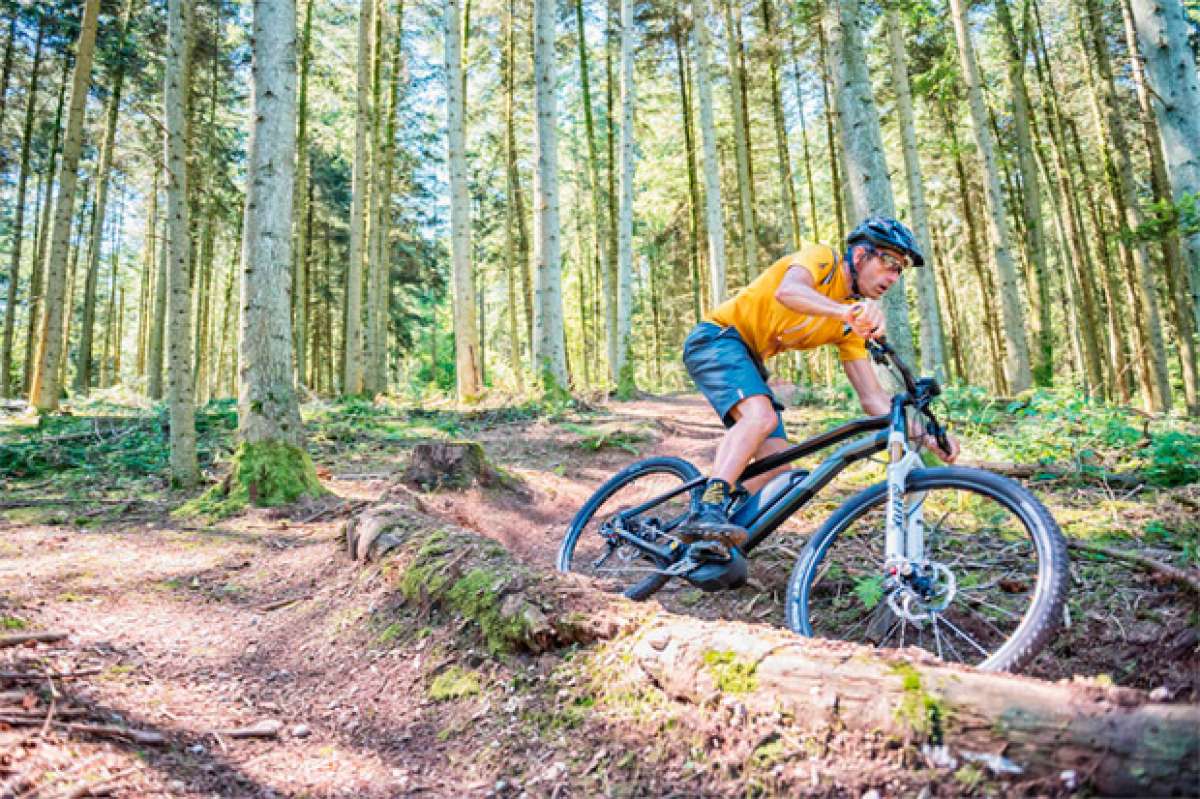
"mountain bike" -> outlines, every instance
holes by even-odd
[[[893,397],[889,413],[853,420],[747,466],[727,506],[731,518],[750,532],[741,552],[734,548],[722,563],[694,555],[693,545],[677,532],[706,481],[694,465],[677,457],[656,457],[630,464],[603,484],[574,516],[558,551],[557,569],[587,574],[634,600],[646,599],[673,579],[683,579],[705,590],[736,587],[745,581],[745,558],[848,466],[886,451],[886,479],[848,498],[808,539],[790,575],[785,594],[786,624],[799,635],[839,639],[882,647],[919,646],[942,659],[996,671],[1015,671],[1027,665],[1048,641],[1061,617],[1068,577],[1068,560],[1063,535],[1047,509],[1023,486],[1003,476],[971,467],[924,468],[920,456],[921,430],[931,434],[946,448],[945,431],[931,408],[941,389],[935,378],[917,378],[886,341],[868,342],[872,359],[897,373],[905,389]],[[744,482],[839,444],[835,450],[811,470],[788,468],[753,494],[740,487]]]

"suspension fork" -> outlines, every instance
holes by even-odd
[[[893,398],[891,430],[888,437],[887,502],[885,537],[885,574],[890,577],[911,575],[913,564],[925,561],[923,509],[925,492],[909,493],[906,503],[906,487],[909,474],[921,465],[920,456],[908,444],[905,415],[906,395],[900,395]]]

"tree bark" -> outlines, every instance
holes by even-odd
[[[1005,344],[1005,374],[1010,392],[1020,392],[1032,386],[1032,376],[1016,267],[1011,252],[1011,238],[999,181],[995,142],[988,126],[981,81],[972,41],[966,23],[962,0],[951,0],[951,8],[974,134],[984,172],[993,258],[998,285]]]
[[[1090,38],[1091,47],[1084,41],[1084,57],[1092,49],[1098,74],[1093,76],[1093,109],[1102,143],[1101,150],[1119,226],[1131,231],[1139,229],[1144,220],[1140,211],[1121,110],[1117,105],[1107,41],[1096,0],[1084,0],[1083,38]],[[1171,395],[1160,318],[1147,246],[1142,242],[1122,242],[1130,304],[1135,311],[1134,339],[1140,351],[1135,358],[1139,366],[1139,380],[1148,411],[1165,411],[1171,408]]]
[[[634,96],[633,67],[633,23],[632,0],[621,0],[620,71],[620,95],[621,101],[619,207],[618,214],[617,359],[613,367],[618,396],[629,397],[635,393],[634,366],[630,353],[631,341],[633,288],[632,245],[633,193],[635,147],[633,125]]]
[[[922,252],[932,254],[932,243],[929,231],[928,210],[925,200],[922,174],[918,154],[917,141],[904,38],[904,24],[899,12],[892,8],[886,12],[885,23],[888,30],[893,78],[893,86],[897,96],[898,123],[901,135],[912,225]],[[935,265],[930,263],[916,271],[920,325],[921,367],[923,373],[933,375],[943,383],[946,375],[943,334],[934,273]]]
[[[734,22],[732,0],[721,0],[724,10],[730,81],[731,104],[733,119],[737,179],[742,245],[741,252],[742,270],[741,281],[743,285],[748,283],[757,267],[758,251],[757,233],[751,185],[749,146],[746,133],[747,129],[746,110],[743,103],[745,95],[742,84],[742,75],[739,66],[740,44]]]
[[[995,0],[995,6],[1006,44],[1007,68],[1018,154],[1025,254],[1034,278],[1030,291],[1037,317],[1036,348],[1032,370],[1034,382],[1039,386],[1051,385],[1053,374],[1053,330],[1051,315],[1045,232],[1041,209],[1041,193],[1031,134],[1031,107],[1024,75],[1028,38],[1028,31],[1018,38],[1008,9],[1008,0]]]
[[[552,0],[534,0],[534,55],[536,119],[535,132],[534,232],[535,289],[533,355],[534,371],[539,385],[550,393],[566,392],[568,386],[562,309],[560,240],[555,86],[555,8]]]
[[[294,386],[292,336],[289,305],[292,261],[291,232],[295,170],[296,93],[294,0],[254,0],[253,103],[242,248],[241,315],[239,345],[239,437],[244,445],[281,442],[302,449],[304,438]]]
[[[814,241],[821,239],[817,220],[816,197],[813,175],[812,161],[804,107],[804,95],[801,84],[799,59],[794,27],[789,25],[789,32],[797,110],[800,126],[802,147],[809,212],[810,234]]]
[[[799,209],[796,196],[781,95],[780,61],[781,48],[778,27],[775,22],[771,0],[761,0],[760,7],[763,19],[768,57],[772,112],[775,134],[780,186],[781,221],[790,233],[788,244],[790,249],[798,249],[802,238]]]
[[[17,291],[19,282],[23,242],[26,199],[34,121],[38,91],[38,81],[45,30],[45,20],[40,15],[26,98],[26,106],[21,145],[21,155],[13,226],[8,289],[5,312],[2,347],[0,351],[0,397],[12,397],[12,359]]]
[[[718,162],[712,100],[710,54],[710,33],[708,25],[708,0],[693,0],[693,10],[697,57],[697,91],[699,100],[702,158],[705,192],[705,225],[707,233],[709,302],[714,307],[725,300],[727,288],[727,272],[725,252],[725,233],[722,212]]]
[[[505,7],[502,25],[502,51],[501,78],[504,95],[505,130],[504,135],[505,181],[505,268],[508,303],[509,335],[512,367],[517,386],[524,384],[523,353],[520,333],[518,287],[519,277],[527,274],[527,255],[525,249],[517,246],[516,229],[522,211],[518,206],[518,181],[513,124],[515,83],[515,38],[513,34],[513,12],[514,0],[508,0]],[[597,215],[594,221],[597,228],[596,236],[600,239],[599,225],[598,194],[594,194],[592,203]],[[586,69],[584,73],[585,98],[587,96]],[[589,130],[589,143],[594,153],[594,144]],[[529,299],[527,290],[521,294],[525,302]],[[590,103],[586,109],[588,120],[591,116]],[[598,168],[593,157],[592,166]]]
[[[1173,214],[1156,211],[1155,215],[1162,229],[1161,245],[1170,298],[1169,308],[1172,324],[1176,327],[1186,403],[1191,415],[1200,415],[1200,367],[1198,363],[1196,323],[1187,287],[1188,279],[1180,238]],[[1171,188],[1152,100],[1146,79],[1135,25],[1129,0],[1120,0],[1133,81],[1136,87],[1144,142],[1150,158],[1153,198],[1157,207],[1170,202]]]
[[[370,81],[370,45],[373,20],[374,0],[361,0],[358,30],[358,36],[355,132],[355,150],[352,185],[349,261],[346,270],[342,367],[342,393],[348,395],[358,395],[364,392],[364,351],[362,310],[365,250],[365,234],[369,180],[367,169],[367,149],[371,115],[369,103]]]
[[[1174,200],[1177,205],[1200,202],[1200,80],[1193,51],[1189,45],[1189,25],[1183,3],[1178,0],[1131,0],[1132,13],[1141,52],[1145,59],[1145,77],[1157,101],[1154,105],[1160,138],[1169,173]],[[1200,230],[1182,238],[1189,266],[1189,276],[1194,328],[1200,331]]]
[[[40,320],[37,354],[29,392],[30,405],[40,412],[58,409],[61,387],[60,382],[64,301],[70,230],[77,178],[77,169],[82,143],[82,129],[97,30],[99,0],[86,0],[77,44],[63,152],[58,174],[58,195],[45,265],[46,299]]]
[[[106,112],[105,123],[96,175],[96,197],[91,226],[79,346],[76,353],[76,367],[73,388],[76,393],[85,394],[91,386],[94,325],[95,321],[96,287],[101,253],[100,243],[105,220],[118,114],[122,95],[125,67],[125,34],[133,8],[133,0],[124,0],[116,34],[118,55],[111,76],[111,87]]]
[[[296,244],[292,305],[296,378],[301,385],[307,382],[308,299],[310,280],[309,276],[311,249],[310,245],[309,190],[308,120],[308,86],[311,58],[311,42],[313,11],[316,0],[306,0],[303,25],[299,43],[300,51],[296,147],[296,198],[293,227]]]
[[[471,208],[468,193],[465,148],[465,119],[464,74],[462,70],[461,13],[460,0],[448,0],[445,7],[448,110],[448,138],[451,202],[451,237],[457,397],[461,401],[471,401],[478,397],[482,390],[479,368],[479,344],[476,315],[476,304],[471,255]]]
[[[695,166],[696,151],[694,141],[693,113],[691,103],[693,92],[690,86],[690,70],[685,55],[683,23],[677,7],[670,23],[675,50],[677,71],[679,83],[681,112],[683,121],[685,165],[688,177],[688,224],[687,251],[694,320],[699,323],[703,313],[700,244],[700,199],[698,178]]]
[[[879,119],[870,84],[861,37],[858,0],[831,0],[823,21],[823,27],[829,46],[834,90],[841,120],[839,133],[848,171],[846,178],[853,199],[855,215],[860,220],[871,215],[895,216],[895,204],[883,147]],[[883,297],[882,303],[885,313],[889,340],[907,363],[915,361],[908,312],[905,282],[903,275]]]

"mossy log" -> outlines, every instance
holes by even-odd
[[[940,759],[979,760],[997,770],[1054,783],[1055,790],[1087,785],[1106,795],[1191,795],[1200,781],[1200,706],[1152,703],[1142,691],[1077,683],[1055,683],[946,665],[921,650],[885,651],[838,642],[800,638],[786,631],[762,625],[700,620],[664,612],[655,602],[637,604],[600,592],[583,578],[541,570],[518,563],[497,542],[471,533],[450,529],[398,502],[373,507],[347,522],[346,535],[351,555],[361,559],[387,558],[386,573],[409,602],[449,609],[474,622],[492,650],[542,652],[569,644],[609,640],[645,678],[673,698],[702,705],[738,702],[752,715],[778,715],[786,723],[830,729],[885,730],[913,744],[945,745]]]
[[[417,444],[413,449],[409,464],[400,481],[404,484],[425,490],[447,487],[452,488],[466,488],[476,484],[488,487],[520,488],[517,480],[499,469],[489,462],[481,445],[473,441],[455,441],[451,442],[429,442]]]
[[[385,502],[350,518],[345,527],[345,538],[350,556],[362,560],[379,560],[387,556],[390,576],[406,600],[422,607],[440,606],[462,615],[477,627],[493,652],[546,652],[575,643],[584,644],[611,639],[641,622],[653,610],[597,593],[587,581],[532,569],[515,561],[501,544],[475,534],[449,528],[399,502]]]

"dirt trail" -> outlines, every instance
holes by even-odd
[[[735,735],[704,714],[690,720],[689,734],[659,731],[652,712],[639,726],[567,723],[554,657],[496,662],[478,650],[465,629],[443,628],[398,603],[378,571],[352,565],[340,550],[340,522],[331,499],[326,514],[308,522],[321,508],[293,509],[291,518],[256,510],[217,524],[177,523],[157,509],[133,509],[114,520],[80,526],[69,513],[31,524],[15,512],[0,518],[0,616],[22,620],[32,629],[61,629],[71,634],[67,642],[0,650],[0,670],[20,668],[33,673],[99,669],[84,679],[55,681],[57,707],[85,708],[88,719],[164,733],[170,745],[137,747],[120,741],[29,726],[0,731],[0,796],[50,796],[106,780],[116,796],[426,796],[743,795],[748,789],[746,773],[704,763],[705,742],[728,740],[730,763],[756,752],[752,729]],[[431,514],[495,538],[533,564],[550,567],[565,524],[596,485],[626,463],[649,454],[674,454],[704,465],[710,458],[721,430],[702,399],[672,396],[617,405],[587,424],[638,432],[633,448],[580,446],[580,433],[543,419],[502,424],[476,431],[491,458],[528,482],[532,499],[479,491],[425,496]],[[918,787],[931,779],[881,742],[830,738],[805,764],[806,794],[857,795],[871,786],[886,794]],[[777,589],[799,541],[784,536],[773,556],[766,551],[752,586],[718,599],[684,588],[664,592],[663,604],[687,613],[781,622]],[[329,488],[344,501],[377,498],[405,463],[405,450],[321,459]],[[460,665],[480,670],[494,689],[458,703],[441,703],[430,697],[430,680]],[[277,739],[243,740],[213,734],[266,720],[283,722]]]

